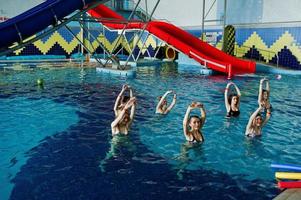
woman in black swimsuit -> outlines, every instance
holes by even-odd
[[[227,117],[238,117],[240,113],[239,107],[240,105],[240,100],[241,94],[239,88],[232,82],[231,82],[227,84],[224,95],[225,99],[225,105],[227,112]],[[228,91],[229,91],[231,85],[233,85],[236,91],[236,93],[228,95]]]
[[[201,130],[205,122],[206,116],[205,110],[203,104],[199,102],[192,102],[188,107],[186,113],[184,117],[183,123],[183,127],[184,133],[186,140],[190,143],[200,142],[204,142],[204,138],[202,133]],[[199,108],[200,108],[201,116],[202,117],[196,116],[189,116],[191,111],[191,110]]]

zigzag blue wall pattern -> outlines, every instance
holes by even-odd
[[[278,55],[278,63],[283,66],[297,69],[301,69],[301,27],[276,27],[272,28],[236,28],[236,42],[237,44],[236,49],[242,51],[243,53],[237,53],[235,56],[249,58],[259,58],[268,63],[276,64]],[[53,54],[66,55],[67,57],[71,56],[71,52],[76,52],[79,44],[71,34],[64,27],[56,32],[40,40],[44,46],[43,48],[49,49],[44,51],[41,54]],[[105,37],[101,41],[107,50],[110,49],[118,36],[117,31],[111,32],[107,30],[103,33]],[[215,43],[216,48],[221,48],[222,42],[222,30],[218,29],[206,30],[207,40],[214,35]],[[40,46],[41,44],[27,46],[15,55],[32,55],[34,54],[41,55]],[[159,43],[156,39],[150,37],[147,41],[145,49],[147,48],[151,54],[154,54],[156,48]],[[91,33],[94,37],[90,37],[90,41],[91,43],[95,42],[95,38],[103,35],[101,27],[97,31],[94,27]],[[201,37],[201,30],[187,30],[192,34],[198,37]],[[73,32],[76,34],[80,34],[80,27],[72,27]],[[124,36],[129,40],[133,37],[133,33],[128,33]],[[268,57],[266,51],[272,52]],[[140,43],[140,48],[143,41],[141,38]],[[57,40],[55,45],[53,40]],[[53,46],[45,47],[49,44]],[[70,45],[66,47],[65,43]],[[129,53],[127,48],[124,49]],[[156,41],[155,44],[151,40]],[[62,42],[63,39],[66,42]],[[99,49],[98,45],[96,48]]]

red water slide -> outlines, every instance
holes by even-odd
[[[221,51],[196,37],[189,33],[171,24],[165,22],[159,21],[152,21],[147,24],[140,22],[133,22],[125,23],[126,19],[125,18],[104,5],[100,5],[92,10],[88,11],[90,15],[96,18],[99,18],[99,21],[104,25],[110,28],[117,29],[123,29],[124,27],[127,29],[143,29],[146,25],[146,30],[157,37],[178,50],[192,58],[201,64],[213,70],[228,74],[228,77],[233,77],[231,76],[237,74],[250,73],[254,73],[256,64],[255,62],[242,60],[235,57],[229,55]]]

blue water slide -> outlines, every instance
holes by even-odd
[[[4,49],[9,47],[15,42],[21,42],[25,39],[41,31],[46,28],[50,25],[56,24],[57,20],[60,20],[67,16],[76,10],[83,9],[86,5],[91,3],[101,1],[99,0],[48,0],[44,2],[15,17],[8,20],[4,22],[0,23],[0,49]]]

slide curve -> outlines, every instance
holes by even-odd
[[[97,0],[48,0],[28,10],[23,13],[12,18],[4,22],[0,23],[0,49],[4,49],[9,47],[15,42],[21,42],[25,39],[45,29],[50,25],[55,24],[57,20],[60,20],[74,11],[79,9],[83,9],[86,5],[90,3],[97,2]]]
[[[97,18],[103,18],[98,20],[104,25],[110,28],[117,29],[122,29],[126,26],[126,29],[143,29],[144,26],[146,26],[146,30],[160,39],[164,41],[178,50],[192,58],[198,62],[202,65],[206,65],[207,67],[220,72],[228,74],[229,77],[236,74],[251,73],[255,73],[256,63],[251,61],[242,60],[227,54],[212,46],[196,37],[184,30],[171,24],[161,21],[152,21],[146,24],[142,22],[135,22],[123,23],[127,20],[125,18],[104,5],[100,5],[95,8],[88,11],[91,16]]]

